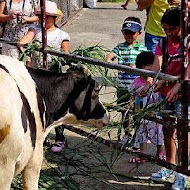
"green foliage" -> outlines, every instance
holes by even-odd
[[[105,53],[109,50],[97,44],[97,45],[92,46],[88,47],[84,47],[80,46],[75,50],[72,53],[77,55],[85,57],[92,58],[96,60],[104,61],[105,59]],[[97,65],[87,64],[83,62],[90,71],[93,77],[98,79],[98,77],[101,78],[98,82],[101,82],[103,86],[104,85],[105,85],[108,80],[108,69],[104,67],[99,66]]]

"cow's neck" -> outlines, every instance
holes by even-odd
[[[56,113],[60,112],[60,108],[62,112],[58,115],[62,114],[63,116],[69,107],[69,102],[65,105],[66,100],[71,92],[73,91],[74,85],[76,83],[76,79],[73,76],[66,73],[62,74],[56,73],[58,74],[54,74],[46,71],[40,71],[33,69],[28,68],[28,70],[32,77],[35,82],[36,82],[37,86],[39,92],[37,93],[38,95],[37,100],[38,98],[38,102],[40,113],[44,111],[42,99],[45,101],[46,110],[45,114],[46,120],[46,126],[50,125],[55,119],[54,117]],[[43,117],[42,114],[41,117]],[[62,105],[64,104],[65,106]]]

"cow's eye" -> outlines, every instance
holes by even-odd
[[[92,99],[96,99],[98,97],[100,89],[98,88],[97,88],[93,90],[92,95]]]

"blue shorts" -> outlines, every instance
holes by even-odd
[[[145,33],[145,46],[147,47],[148,51],[150,51],[154,53],[155,53],[155,50],[157,45],[161,38],[162,38],[164,37],[156,36],[152,35],[148,33]]]
[[[172,115],[176,116],[180,118],[181,116],[181,106],[182,108],[181,103],[180,101],[176,101],[174,102],[167,102],[164,106],[162,110],[162,111]],[[188,120],[190,120],[190,102],[188,102]],[[165,96],[161,95],[160,96],[160,101],[166,100]]]

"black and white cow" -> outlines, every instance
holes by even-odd
[[[75,68],[75,72],[71,70],[67,73],[63,74],[55,74],[45,71],[34,70],[30,68],[26,69],[23,63],[9,57],[0,54],[0,190],[9,190],[14,176],[22,172],[23,182],[23,189],[30,190],[38,190],[38,182],[43,156],[43,142],[50,129],[61,124],[65,124],[68,118],[63,116],[68,108],[76,116],[77,120],[83,120],[87,123],[93,121],[96,127],[100,127],[108,123],[108,115],[105,109],[98,99],[95,81],[89,76],[85,76],[83,69],[79,69]]]

